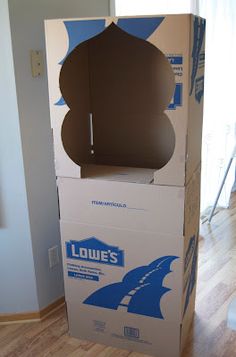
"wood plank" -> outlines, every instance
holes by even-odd
[[[63,304],[65,303],[65,298],[64,296],[60,298],[55,301],[46,307],[41,310],[40,311],[40,318],[42,319],[47,316],[53,311],[59,307]]]

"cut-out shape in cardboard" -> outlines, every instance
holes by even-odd
[[[62,140],[65,150],[70,158],[79,165],[91,164],[121,166],[160,169],[169,161],[174,151],[175,141],[175,134],[169,119],[164,112],[172,97],[174,89],[174,74],[168,61],[163,53],[149,42],[135,37],[127,33],[113,23],[100,34],[78,45],[67,57],[62,67],[60,75],[60,87],[63,97],[70,109],[65,118],[62,128]]]

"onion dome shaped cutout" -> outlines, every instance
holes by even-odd
[[[175,84],[173,71],[168,61],[163,53],[149,42],[135,37],[127,33],[113,23],[100,34],[78,45],[68,56],[63,64],[60,75],[60,88],[64,99],[71,110],[65,116],[62,128],[62,140],[65,150],[70,158],[78,165],[91,164],[138,167],[158,169],[164,166],[170,159],[174,151],[175,143],[175,134],[169,119],[164,112],[172,98]]]

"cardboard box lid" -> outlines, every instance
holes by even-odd
[[[180,239],[183,235],[184,223],[184,208],[185,192],[184,188],[179,187],[175,187],[140,184],[138,185],[130,183],[88,179],[82,179],[58,178],[58,187],[60,207],[60,218],[65,221],[106,226],[111,226],[125,229],[155,232],[170,234],[179,235]]]

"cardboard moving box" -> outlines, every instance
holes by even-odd
[[[51,120],[54,136],[56,168],[57,176],[80,178],[90,177],[86,165],[99,165],[118,166],[122,175],[127,176],[127,171],[132,172],[131,167],[152,170],[154,183],[180,186],[187,183],[198,166],[201,158],[202,103],[204,80],[204,42],[205,20],[189,15],[169,15],[143,18],[121,18],[62,20],[46,20],[46,38]]]
[[[192,15],[167,15],[146,17],[48,20],[45,24],[51,121],[53,131],[55,159],[59,198],[65,287],[70,334],[76,337],[163,357],[178,357],[184,345],[193,316],[196,286],[199,213],[202,116],[204,81],[204,42],[205,20]]]
[[[160,356],[178,356],[187,336],[192,317],[194,307],[197,267],[197,250],[199,219],[200,168],[193,175],[187,187],[176,187],[103,181],[104,180],[58,178],[65,287],[69,318],[70,333],[75,337],[89,339],[103,343]],[[131,335],[125,330],[128,326]],[[168,338],[172,343],[168,344]],[[136,333],[136,337],[131,334]]]

